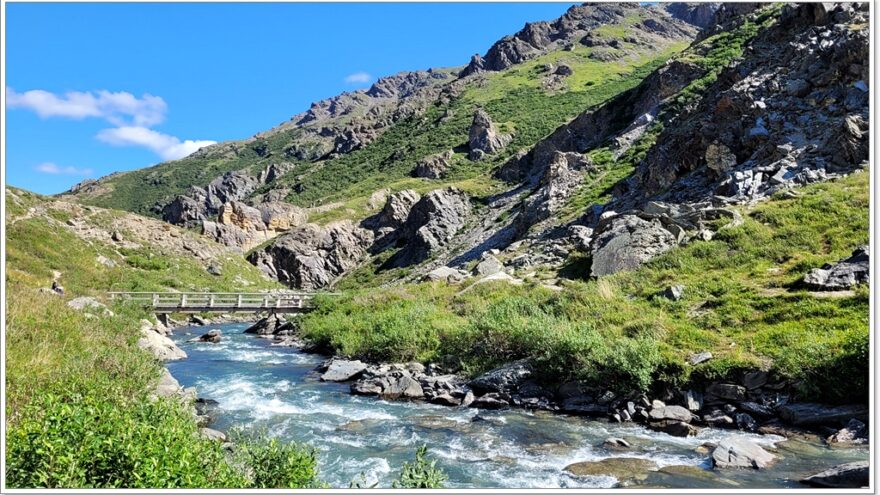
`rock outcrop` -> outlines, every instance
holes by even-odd
[[[412,172],[412,176],[419,178],[438,179],[442,177],[446,171],[451,165],[451,160],[454,154],[452,150],[428,157],[418,163]]]
[[[248,260],[263,271],[266,275],[292,287],[300,289],[316,289],[328,286],[342,274],[358,265],[368,254],[367,250],[374,240],[374,234],[370,231],[354,225],[351,221],[341,221],[323,227],[313,224],[307,224],[296,227],[273,240],[268,246],[249,255]]]
[[[280,233],[303,224],[307,221],[307,215],[304,210],[290,204],[278,202],[263,203],[255,207],[250,206],[238,201],[233,201],[220,206],[217,222],[202,221],[202,233],[216,242],[245,251],[275,237]]]
[[[862,246],[854,251],[850,257],[835,264],[827,264],[820,268],[815,269],[806,274],[804,278],[804,284],[813,290],[844,290],[852,288],[859,284],[869,283],[869,246]]]
[[[513,138],[509,135],[500,133],[485,110],[480,109],[475,112],[468,136],[469,158],[472,160],[480,160],[486,155],[494,154],[504,148]]]
[[[471,213],[471,206],[467,195],[454,187],[431,191],[413,205],[405,223],[400,228],[399,242],[405,243],[403,248],[388,261],[391,266],[406,266],[423,262],[446,246],[456,233],[464,227]]]

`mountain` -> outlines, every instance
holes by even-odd
[[[319,289],[352,280],[369,285],[416,280],[440,266],[463,271],[488,256],[511,272],[544,269],[556,273],[573,258],[587,256],[590,263],[577,276],[600,276],[628,270],[676,246],[712,237],[719,227],[741,222],[731,206],[754,202],[790,187],[839,177],[862,167],[867,157],[867,28],[862,5],[667,4],[648,6],[629,4],[587,4],[573,7],[553,22],[530,23],[517,33],[503,38],[461,68],[409,72],[379,79],[372,87],[317,102],[291,120],[250,139],[209,146],[184,159],[77,185],[69,194],[78,201],[158,216],[170,223],[199,229],[205,236],[241,251],[270,277],[296,288]]]

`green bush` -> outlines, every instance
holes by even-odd
[[[227,465],[219,443],[197,439],[197,429],[191,417],[180,405],[168,401],[120,403],[92,395],[70,396],[47,394],[40,400],[30,404],[19,420],[8,425],[6,461],[7,486],[18,488],[116,488],[235,487],[244,485],[244,478]]]
[[[314,448],[293,443],[284,443],[275,438],[270,438],[263,433],[250,437],[239,433],[233,436],[236,447],[236,458],[246,467],[249,480],[249,487],[258,488],[318,488],[324,485],[317,480],[318,473],[316,452]]]
[[[427,450],[427,446],[423,445],[417,450],[414,462],[405,462],[398,478],[392,484],[392,488],[415,489],[434,489],[443,488],[443,484],[448,478],[442,469],[436,467],[436,460],[429,460],[426,458]]]

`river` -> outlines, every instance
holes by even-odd
[[[430,454],[449,476],[448,488],[513,488],[614,487],[619,481],[611,476],[575,477],[562,470],[570,463],[616,457],[638,457],[652,460],[660,467],[690,465],[699,469],[675,469],[674,474],[656,470],[630,483],[643,486],[677,488],[764,488],[805,487],[797,482],[800,478],[840,463],[868,459],[868,447],[832,448],[816,443],[707,428],[694,438],[677,438],[633,424],[612,424],[571,416],[521,410],[489,411],[433,405],[421,402],[388,401],[348,394],[349,384],[321,382],[313,369],[325,358],[286,347],[272,347],[270,341],[241,333],[249,324],[227,324],[208,327],[189,327],[176,330],[173,338],[188,355],[188,359],[168,363],[169,370],[184,387],[196,387],[200,396],[219,401],[211,427],[225,432],[234,427],[263,428],[282,439],[310,444],[318,449],[320,477],[334,487],[345,488],[363,473],[368,483],[388,487],[405,461],[412,459],[418,446],[428,444]],[[711,471],[708,454],[696,450],[705,442],[716,442],[729,435],[748,436],[780,457],[772,468],[761,471]],[[221,328],[224,340],[217,344],[185,342],[211,328]],[[633,445],[626,451],[609,450],[601,445],[607,437],[622,437]]]

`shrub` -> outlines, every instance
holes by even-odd
[[[236,455],[243,465],[247,467],[250,488],[309,488],[322,487],[317,477],[318,473],[316,452],[313,448],[292,443],[282,443],[277,438],[268,438],[264,432],[249,438],[240,433],[235,434]]]
[[[429,460],[426,458],[427,450],[427,446],[423,445],[417,450],[414,462],[405,462],[398,478],[392,484],[392,488],[415,489],[432,489],[443,488],[443,484],[448,478],[442,469],[436,467],[436,460]]]

